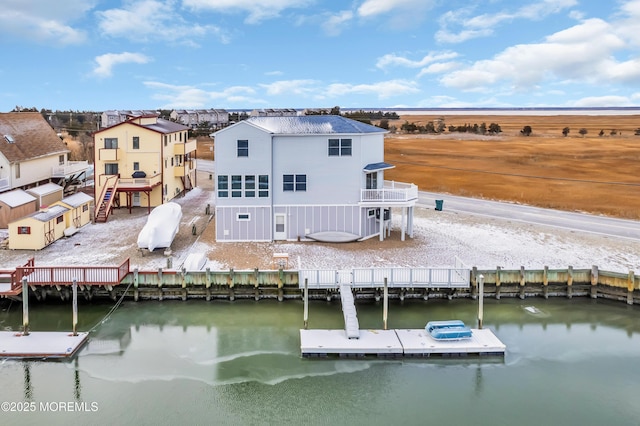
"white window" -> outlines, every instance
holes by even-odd
[[[248,140],[237,140],[237,156],[240,157],[248,157],[249,153]]]

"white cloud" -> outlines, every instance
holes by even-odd
[[[438,62],[440,63],[435,63],[428,66],[424,68],[418,73],[417,77],[419,78],[425,75],[432,74],[440,74],[444,73],[449,72],[460,67],[460,62]]]
[[[266,89],[268,95],[273,95],[293,94],[296,95],[310,95],[317,91],[318,91],[318,82],[315,80],[306,80],[302,79],[300,80],[290,80],[278,81],[267,84],[261,84],[260,86]]]
[[[113,71],[114,66],[127,63],[132,63],[143,64],[148,63],[151,59],[145,55],[137,53],[124,52],[119,54],[111,53],[98,56],[95,58],[96,66],[93,71],[95,75],[102,78],[111,76]]]
[[[435,38],[438,42],[449,43],[460,43],[470,39],[489,36],[493,34],[495,27],[506,21],[512,21],[517,19],[540,20],[549,15],[558,13],[577,4],[577,0],[543,0],[523,6],[513,12],[503,11],[495,13],[489,13],[473,16],[472,15],[475,10],[475,6],[448,12],[442,15],[439,20],[441,28],[436,33]],[[457,28],[459,26],[463,28],[451,31],[451,27]]]
[[[86,41],[86,33],[82,30],[73,27],[71,23],[84,17],[87,12],[93,8],[96,2],[95,0],[70,0],[62,2],[52,2],[48,0],[33,0],[27,1],[12,0],[4,1],[0,10],[0,32],[41,43],[48,43],[61,45],[78,44]]]
[[[442,77],[440,81],[446,86],[463,90],[476,91],[489,90],[489,86],[499,83],[505,83],[516,89],[528,89],[550,78],[563,79],[569,82],[579,81],[594,84],[625,83],[640,83],[640,61],[636,59],[620,62],[614,58],[613,53],[626,47],[624,41],[616,35],[611,25],[599,19],[590,19],[580,24],[551,35],[542,43],[534,44],[524,44],[512,46],[497,54],[493,59],[477,61],[466,68],[455,71]]]
[[[433,6],[435,0],[364,0],[362,4],[357,9],[357,14],[360,18],[369,19],[379,17],[383,17],[388,20],[388,24],[391,28],[398,29],[405,29],[414,27],[428,17],[427,11]]]
[[[210,34],[218,38],[221,43],[229,43],[230,37],[221,28],[211,25],[203,25],[186,22],[175,9],[173,1],[164,2],[157,0],[140,0],[128,3],[124,8],[101,11],[96,13],[98,18],[100,31],[105,35],[113,37],[123,37],[131,40],[144,42],[152,40],[164,40],[195,45],[194,39],[201,38]]]
[[[218,12],[244,12],[249,14],[244,22],[251,24],[255,24],[261,21],[278,17],[282,11],[291,8],[302,8],[312,3],[312,0],[183,0],[184,6],[194,10],[210,10]]]
[[[362,17],[366,17],[384,14],[400,9],[415,9],[424,7],[426,3],[431,3],[426,0],[365,0],[357,10],[359,15]]]
[[[583,98],[573,102],[571,106],[578,107],[600,107],[623,106],[631,106],[632,103],[628,97],[622,96],[613,96],[588,97]]]
[[[325,33],[331,36],[336,36],[340,34],[344,29],[345,25],[354,18],[353,11],[345,10],[329,16],[327,20],[322,24],[322,28],[324,29]]]
[[[423,57],[422,59],[416,61],[394,54],[387,54],[379,58],[376,63],[376,67],[383,69],[393,66],[400,66],[410,68],[418,68],[423,67],[433,62],[452,59],[458,57],[458,53],[446,51],[444,52],[431,52]]]
[[[176,108],[200,108],[211,107],[212,104],[242,105],[261,104],[267,104],[264,100],[255,97],[256,90],[247,86],[232,86],[220,91],[208,91],[194,86],[186,85],[173,85],[159,82],[147,81],[143,84],[148,88],[157,92],[151,97],[164,103],[161,108],[171,109]]]
[[[380,99],[384,99],[407,94],[420,92],[415,82],[404,80],[392,80],[368,84],[358,84],[338,83],[330,84],[324,93],[329,97],[340,97],[351,94],[370,95],[375,95]]]

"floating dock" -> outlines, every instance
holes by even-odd
[[[361,330],[359,339],[348,338],[345,330],[300,330],[301,351],[302,357],[326,357],[330,356],[351,357],[377,356],[382,357],[424,357],[439,356],[444,357],[467,356],[504,356],[507,347],[488,329],[472,329],[472,337],[467,339],[453,340],[436,340],[424,329]]]
[[[17,331],[9,332],[5,331],[0,333],[0,358],[12,358],[27,359],[31,358],[46,359],[72,358],[87,340],[89,336],[87,332],[79,333],[74,336],[72,332],[31,332],[27,335]]]

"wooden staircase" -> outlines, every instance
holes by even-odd
[[[100,203],[95,213],[95,223],[103,223],[107,222],[109,214],[110,214],[117,191],[118,179],[116,175],[107,179],[103,188],[102,194],[100,198]],[[110,181],[113,179],[111,183]]]

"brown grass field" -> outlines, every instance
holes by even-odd
[[[437,136],[398,134],[389,134],[385,142],[385,161],[397,166],[385,173],[385,179],[414,183],[423,190],[496,200],[503,200],[562,210],[581,211],[640,220],[640,136],[633,135],[640,126],[640,116],[484,116],[476,115],[426,116],[408,115],[389,123],[399,128],[406,121],[422,124],[443,117],[447,126],[479,123],[498,123],[503,131],[499,136],[480,136],[461,133],[445,133]],[[526,125],[532,126],[533,132],[529,137],[522,136],[519,131]],[[570,134],[564,138],[561,130],[565,127],[570,127]],[[577,131],[584,127],[589,132],[583,137]],[[598,136],[602,129],[605,135]]]
[[[429,116],[408,115],[389,123],[399,128],[406,121],[422,124],[441,118],[449,125],[498,123],[503,131],[498,137],[445,132],[441,135],[389,134],[385,142],[385,160],[397,167],[385,172],[385,179],[415,183],[422,190],[496,200],[501,200],[571,211],[579,211],[640,220],[640,136],[633,135],[640,126],[640,116],[515,116],[503,115],[493,116],[471,115]],[[199,142],[198,158],[212,159],[210,139]],[[527,125],[531,126],[534,132],[527,137],[521,135],[520,130]],[[561,130],[565,127],[570,127],[570,134],[564,138]],[[584,137],[579,134],[580,128],[586,128],[588,132]],[[602,129],[605,135],[598,136]]]

